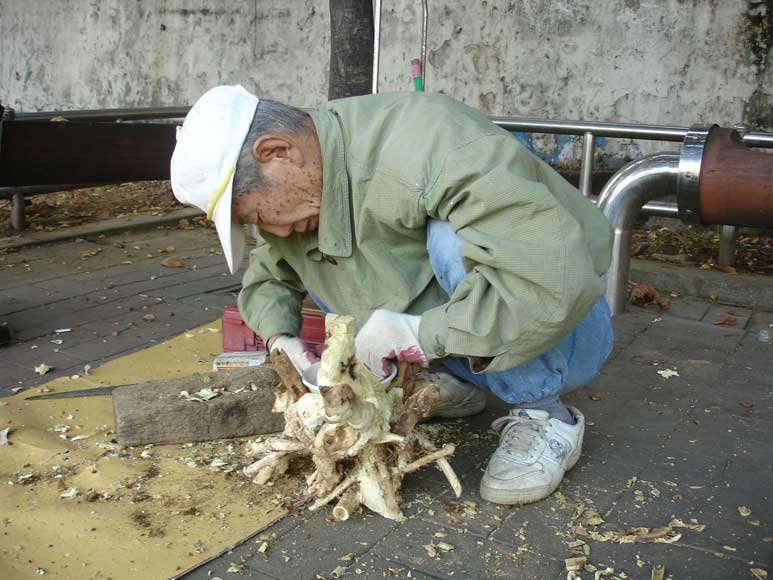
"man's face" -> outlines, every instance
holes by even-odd
[[[322,192],[322,171],[318,145],[314,141],[308,149],[305,142],[300,145],[303,149],[301,156],[291,153],[268,156],[259,163],[262,174],[270,185],[255,191],[246,192],[234,199],[232,206],[232,214],[240,223],[256,225],[259,229],[279,237],[286,237],[295,232],[315,231],[318,227]]]

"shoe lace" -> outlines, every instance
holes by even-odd
[[[511,455],[528,455],[533,448],[539,436],[544,430],[544,426],[538,421],[527,416],[507,415],[497,419],[491,423],[491,428],[500,433],[500,447],[506,452]]]

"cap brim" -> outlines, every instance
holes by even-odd
[[[245,242],[245,236],[243,226],[237,222],[233,222],[231,209],[233,176],[217,202],[213,212],[212,219],[215,225],[227,263],[230,273],[235,274],[242,262],[244,256]]]

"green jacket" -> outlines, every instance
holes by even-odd
[[[517,366],[552,348],[578,324],[605,290],[602,276],[610,262],[611,228],[599,210],[546,164],[480,113],[446,96],[424,92],[356,97],[333,101],[311,114],[322,149],[324,186],[318,230],[280,238],[264,233],[251,254],[238,304],[247,324],[265,338],[279,333],[298,334],[304,286],[335,312],[352,314],[360,328],[376,308],[421,315],[420,346],[431,360],[452,355],[493,358],[484,372],[499,371]],[[461,255],[467,276],[449,298],[435,280],[426,249],[426,223],[429,218],[448,221],[463,240]]]

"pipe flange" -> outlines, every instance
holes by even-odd
[[[680,219],[685,222],[696,223],[701,223],[699,183],[702,158],[706,141],[713,127],[718,125],[693,125],[685,136],[681,149],[677,182],[677,200]]]

